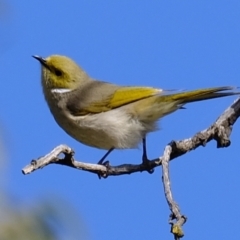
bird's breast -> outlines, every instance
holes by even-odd
[[[144,125],[131,115],[126,112],[123,108],[119,108],[115,109],[105,112],[94,114],[90,114],[83,116],[75,116],[71,114],[61,100],[55,101],[49,101],[50,99],[47,100],[51,112],[59,126],[64,129],[64,131],[78,141],[86,145],[102,149],[107,149],[114,148],[118,149],[135,148],[146,134],[146,129]]]

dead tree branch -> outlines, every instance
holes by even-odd
[[[186,222],[187,218],[180,213],[180,208],[173,199],[173,197],[170,186],[169,167],[169,161],[170,161],[180,156],[201,146],[205,146],[209,141],[214,140],[217,142],[217,148],[228,147],[231,143],[229,138],[234,124],[240,115],[240,98],[238,98],[231,106],[226,109],[210,127],[197,133],[193,137],[183,140],[170,142],[165,148],[163,155],[156,159],[151,160],[148,165],[144,164],[124,164],[116,166],[111,166],[108,161],[103,165],[80,162],[74,159],[74,150],[65,145],[59,145],[46,155],[35,160],[32,160],[30,164],[26,166],[22,169],[23,174],[28,174],[38,169],[40,169],[50,164],[59,164],[85,171],[97,174],[100,177],[114,176],[146,171],[150,172],[156,167],[162,165],[163,176],[162,177],[165,194],[171,213],[169,222],[171,225],[171,231],[176,239],[183,237],[182,225]],[[63,158],[58,157],[60,154],[64,154]]]

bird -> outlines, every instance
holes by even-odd
[[[97,162],[103,164],[108,155],[115,149],[128,149],[135,148],[142,142],[143,146],[142,163],[146,165],[149,161],[147,156],[146,139],[148,133],[158,130],[158,120],[165,116],[183,108],[185,104],[210,99],[217,98],[239,94],[235,87],[227,86],[198,89],[190,91],[173,92],[164,90],[159,88],[140,86],[122,86],[92,78],[76,63],[69,57],[61,55],[52,55],[46,58],[36,55],[31,56],[41,63],[41,82],[45,99],[52,114],[58,125],[69,135],[79,142],[86,145],[100,149],[107,150],[106,154]]]

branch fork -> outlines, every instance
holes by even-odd
[[[162,165],[162,180],[166,199],[171,212],[169,221],[174,238],[176,240],[184,236],[182,227],[188,218],[181,213],[178,204],[174,201],[170,183],[169,168],[169,161],[185,154],[190,151],[194,150],[200,146],[205,146],[209,141],[214,140],[217,142],[217,148],[221,148],[230,146],[231,142],[229,138],[234,124],[240,115],[240,98],[237,98],[231,106],[226,109],[210,127],[197,133],[191,138],[170,142],[165,148],[162,156],[158,158],[149,161],[147,165],[142,163],[140,164],[124,164],[116,166],[111,166],[108,161],[103,164],[104,165],[87,163],[75,160],[74,155],[74,150],[66,145],[60,145],[56,147],[49,153],[42,157],[31,161],[29,165],[25,166],[22,170],[23,174],[29,174],[50,164],[58,164],[97,174],[100,177],[106,178],[109,176],[116,176],[135,173],[136,172],[150,171],[159,166]],[[62,153],[64,157],[59,157]]]

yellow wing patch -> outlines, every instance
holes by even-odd
[[[114,93],[104,98],[100,97],[98,101],[87,102],[83,104],[80,100],[81,106],[69,103],[68,107],[73,115],[77,116],[81,116],[93,113],[99,113],[108,111],[112,109],[117,108],[130,103],[146,98],[159,94],[164,91],[162,89],[158,89],[147,87],[122,87],[112,92]]]
[[[163,91],[160,89],[151,88],[145,87],[124,87],[115,91],[113,95],[109,101],[108,106],[111,108],[116,108],[139,100],[153,96]]]

